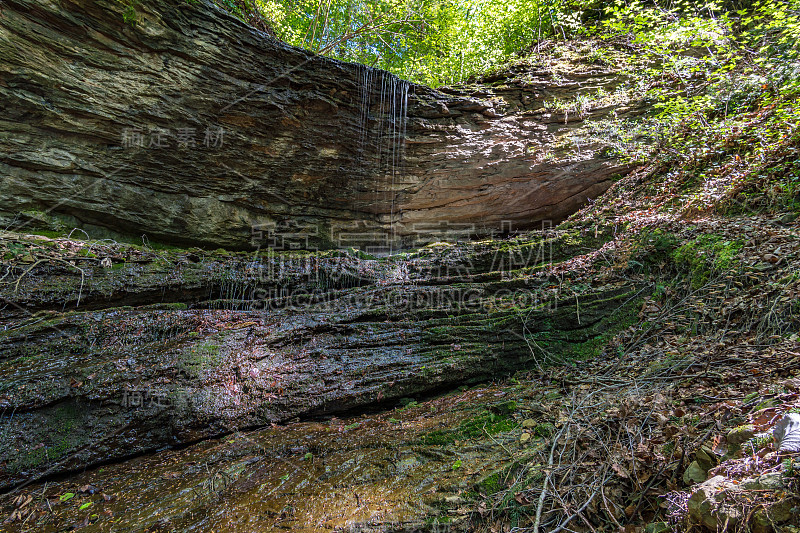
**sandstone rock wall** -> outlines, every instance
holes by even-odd
[[[10,266],[17,281],[0,285],[0,491],[41,476],[69,471],[251,427],[374,406],[499,377],[536,365],[542,354],[531,352],[531,334],[547,345],[548,355],[553,360],[582,353],[640,307],[637,285],[619,285],[563,295],[551,293],[552,277],[512,278],[507,272],[558,262],[609,238],[608,234],[553,233],[550,238],[504,240],[504,250],[482,244],[423,248],[406,259],[362,259],[348,252],[286,253],[262,258],[249,252],[143,251],[141,247],[1,235],[48,261]],[[113,267],[104,267],[99,258],[111,259]]]
[[[203,1],[147,0],[136,5],[136,23],[123,21],[123,4],[113,0],[8,0],[0,11],[0,215],[15,228],[44,212],[99,237],[98,228],[177,243],[242,248],[258,245],[297,247],[366,246],[392,248],[443,238],[445,232],[476,235],[533,227],[542,219],[560,220],[611,185],[610,176],[627,170],[615,161],[567,147],[563,140],[582,122],[543,112],[545,98],[571,98],[580,91],[619,84],[615,72],[584,67],[571,73],[531,72],[489,92],[451,91],[451,95],[404,83],[385,73],[313,55],[278,42]],[[392,102],[409,115],[404,128],[390,111],[388,86],[402,89]],[[591,119],[609,112],[602,108],[584,118]]]

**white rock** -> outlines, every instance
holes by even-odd
[[[796,452],[800,451],[800,413],[789,413],[782,418],[773,428],[773,436],[776,442],[776,446],[780,452]]]

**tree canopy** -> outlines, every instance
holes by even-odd
[[[654,55],[660,55],[669,62],[677,55],[691,48],[708,50],[707,59],[719,67],[730,69],[732,62],[744,60],[747,56],[795,58],[800,4],[797,0],[762,1],[738,0],[695,2],[688,0],[620,0],[610,3],[590,0],[214,0],[219,4],[246,21],[270,28],[280,40],[324,55],[386,69],[406,79],[434,86],[456,83],[530,54],[541,41],[586,37],[604,39],[622,38]]]
[[[341,0],[216,0],[243,19],[252,19],[252,12],[268,21],[276,36],[288,43],[337,58],[383,68],[410,80],[435,86],[458,81],[501,64],[526,52],[537,40],[576,35],[582,26],[582,17],[592,9],[582,8],[577,1],[560,2],[552,0]]]

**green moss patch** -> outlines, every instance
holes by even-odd
[[[743,247],[743,242],[736,240],[728,240],[720,236],[712,234],[705,234],[692,241],[682,245],[672,252],[671,257],[677,265],[688,270],[692,287],[696,289],[708,282],[712,275],[730,270],[735,267],[736,259]]]
[[[451,444],[457,440],[462,440],[481,437],[485,434],[494,435],[513,430],[519,425],[509,412],[500,414],[484,409],[474,416],[463,421],[455,429],[437,430],[422,435],[420,443],[430,445],[444,445]]]

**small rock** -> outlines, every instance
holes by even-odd
[[[702,525],[713,531],[723,530],[727,523],[728,530],[733,531],[735,527],[742,519],[741,511],[734,506],[725,503],[724,498],[728,490],[735,490],[736,485],[723,476],[716,476],[699,485],[687,501],[690,523]]]
[[[706,472],[717,465],[718,461],[716,456],[712,450],[705,446],[702,446],[695,454],[696,460],[699,466]]]
[[[741,445],[755,436],[755,431],[753,425],[748,425],[735,428],[728,433],[727,438],[728,449],[726,454],[730,457],[738,457],[741,453]]]
[[[755,436],[755,431],[753,425],[746,425],[735,428],[729,432],[727,437],[727,441],[729,445],[740,445],[747,441]]]
[[[645,533],[666,533],[672,530],[670,526],[665,522],[657,522],[653,523],[645,525]]]
[[[490,405],[489,408],[492,412],[502,415],[508,415],[514,413],[517,409],[517,402],[512,400],[501,402],[496,404]]]
[[[522,423],[522,428],[527,429],[528,429],[532,428],[536,426],[536,421],[533,419],[524,419]]]
[[[786,213],[780,218],[780,222],[784,224],[790,224],[799,218],[797,213]]]
[[[444,500],[447,504],[452,505],[459,505],[463,503],[465,501],[459,496],[455,495],[451,495],[444,498]]]
[[[768,513],[773,522],[778,523],[783,523],[792,520],[796,525],[796,513],[794,503],[791,498],[786,498],[769,507]]]
[[[750,490],[782,490],[784,487],[783,477],[781,473],[777,472],[778,473],[769,473],[753,478],[744,479],[740,484],[742,488]]]
[[[751,533],[771,533],[774,531],[766,512],[762,509],[758,509],[754,514],[749,524]]]
[[[793,505],[790,499],[784,499],[772,505],[766,509],[760,509],[755,512],[750,523],[750,528],[753,533],[774,533],[778,531],[782,533],[788,533],[789,530],[782,527],[776,529],[774,526],[790,521],[793,517],[792,509]]]
[[[707,469],[703,469],[699,464],[698,461],[693,461],[689,466],[685,472],[683,478],[684,482],[688,485],[695,483],[700,483],[705,481],[707,476]]]
[[[523,432],[520,437],[520,441],[521,443],[525,443],[529,441],[531,437],[531,434],[527,432]]]

